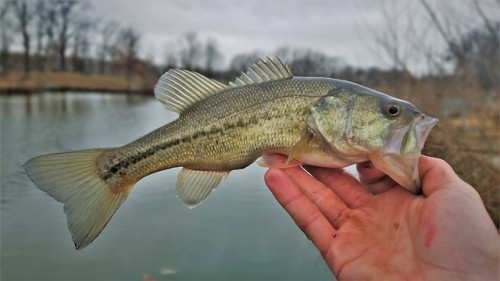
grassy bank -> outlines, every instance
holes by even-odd
[[[157,79],[143,78],[134,75],[131,79],[127,79],[123,76],[98,75],[67,72],[33,72],[26,76],[21,72],[11,72],[0,76],[0,93],[5,94],[28,93],[33,93],[43,91],[87,91],[110,92],[119,92],[132,93],[151,94],[155,83]]]

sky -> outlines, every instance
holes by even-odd
[[[175,48],[183,34],[194,31],[202,38],[212,37],[216,39],[227,64],[233,55],[259,50],[270,54],[279,47],[284,46],[313,49],[343,59],[347,64],[362,67],[387,67],[389,63],[375,42],[375,37],[387,30],[387,23],[381,11],[383,7],[390,11],[394,24],[404,26],[407,17],[411,17],[420,32],[426,32],[430,21],[416,13],[421,7],[417,0],[310,0],[304,1],[296,0],[166,0],[90,0],[93,7],[93,13],[100,18],[114,20],[124,25],[134,27],[141,35],[141,48],[143,56],[149,56],[159,63],[166,58],[167,48]],[[432,48],[444,48],[444,42],[438,38],[426,38],[421,42]],[[457,0],[452,2],[459,6],[466,0]],[[462,9],[462,16],[467,13],[467,9]],[[444,0],[428,0],[432,3]]]

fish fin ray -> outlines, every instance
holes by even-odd
[[[278,58],[274,60],[268,57],[266,60],[260,60],[256,63],[253,64],[248,67],[246,72],[244,72],[232,82],[229,83],[229,87],[232,88],[256,84],[273,81],[276,81],[284,79],[292,78],[293,74],[289,67],[285,64]]]
[[[269,168],[270,167],[282,169],[285,168],[300,166],[302,164],[298,161],[294,160],[288,161],[286,155],[277,153],[266,153],[261,156],[257,161],[258,166]]]
[[[293,161],[293,160],[299,156],[304,154],[307,150],[309,145],[309,143],[313,137],[314,136],[310,133],[306,134],[301,140],[292,147],[288,155],[288,160],[287,158],[286,164],[288,164]]]
[[[188,208],[194,208],[203,202],[209,195],[229,173],[229,171],[210,171],[194,170],[183,168],[179,174],[176,186],[177,195]]]
[[[92,242],[102,231],[123,201],[127,198],[129,191],[133,185],[120,187],[120,192],[113,192],[108,183],[99,176],[99,169],[96,162],[98,158],[106,149],[92,149],[80,151],[45,155],[34,158],[28,161],[23,165],[29,178],[34,182],[37,187],[58,201],[64,203],[64,211],[67,216],[68,227],[75,245],[76,249],[82,249]],[[73,163],[67,168],[69,162]],[[59,175],[65,175],[62,179]]]
[[[154,88],[155,97],[171,111],[181,114],[194,104],[218,92],[225,90],[228,86],[195,72],[185,70],[171,69],[161,76]]]

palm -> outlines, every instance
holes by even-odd
[[[408,202],[413,200],[405,193],[391,190],[374,198],[364,206],[353,210],[343,224],[339,226],[325,256],[328,263],[341,280],[345,275],[351,278],[358,276],[361,280],[365,273],[358,270],[363,265],[370,264],[372,268],[370,269],[372,277],[378,270],[383,277],[392,272],[398,272],[394,267],[411,264],[407,259],[412,256],[414,249],[408,248],[404,245],[412,245],[408,243],[411,223],[409,223],[409,214]],[[334,254],[338,253],[345,253],[340,256]],[[396,205],[390,202],[399,202]]]
[[[412,195],[406,191],[398,188],[390,190],[376,196],[365,205],[352,211],[348,220],[338,228],[337,236],[331,245],[330,251],[333,258],[335,252],[349,253],[343,255],[338,259],[332,258],[332,266],[338,277],[348,276],[351,278],[359,274],[361,279],[365,272],[359,272],[359,268],[364,268],[360,265],[371,264],[370,275],[378,280],[377,276],[384,277],[391,276],[395,279],[403,279],[404,275],[410,275],[421,274],[420,270],[438,266],[435,262],[440,260],[438,253],[432,253],[432,241],[436,232],[432,224],[428,222],[430,218],[423,218],[423,214],[431,215],[436,204],[425,202],[420,198]]]
[[[338,170],[331,170],[320,168],[307,168],[314,178],[310,176],[298,167],[281,170],[271,169],[266,176],[266,180],[277,199],[291,215],[299,226],[315,244],[338,279],[395,279],[442,276],[443,272],[448,273],[460,272],[472,274],[485,265],[478,262],[471,253],[478,252],[483,253],[485,249],[478,249],[472,241],[480,239],[492,239],[482,230],[494,227],[484,211],[485,221],[480,212],[476,215],[474,208],[481,208],[481,202],[470,189],[460,190],[449,188],[439,188],[438,183],[424,179],[424,193],[427,197],[414,195],[400,187],[389,188],[395,185],[390,181],[385,181],[386,191],[373,196],[367,192],[359,182],[352,177]],[[467,228],[456,224],[457,220],[466,224]],[[498,241],[498,236],[496,232],[494,240]],[[467,253],[467,255],[458,255],[454,253]]]

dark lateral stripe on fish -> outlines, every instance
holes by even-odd
[[[128,167],[148,158],[163,150],[179,145],[182,143],[188,143],[201,137],[208,137],[216,135],[224,135],[224,130],[230,130],[236,128],[243,128],[249,125],[257,125],[260,121],[254,117],[245,122],[241,119],[234,123],[224,123],[222,128],[218,127],[214,128],[209,131],[205,131],[203,130],[195,132],[192,136],[187,136],[170,141],[160,145],[154,146],[140,154],[128,157],[117,163],[109,167],[105,173],[102,178],[105,180],[107,180],[118,174],[123,177],[125,171]]]

